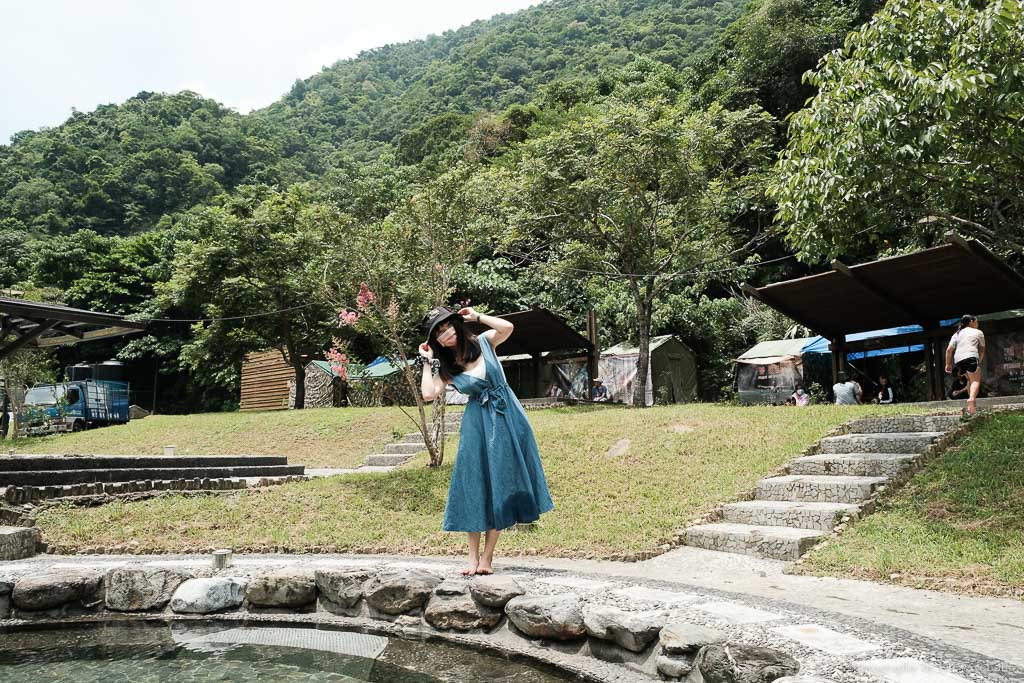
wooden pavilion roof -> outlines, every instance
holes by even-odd
[[[115,314],[91,311],[55,304],[0,297],[0,359],[25,346],[40,347],[52,347],[77,343],[83,341],[114,337],[145,330],[147,326],[145,322],[132,321]]]
[[[744,284],[743,291],[829,339],[842,339],[847,334],[917,324],[927,329],[938,327],[939,322],[966,314],[987,314],[1018,308],[1024,300],[1024,277],[978,242],[949,232],[947,244],[910,254],[886,258],[855,266],[833,261],[831,271],[757,288]]]

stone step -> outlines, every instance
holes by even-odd
[[[892,477],[914,464],[921,457],[916,454],[894,453],[850,453],[848,454],[823,454],[801,457],[789,462],[789,473],[795,475],[836,475],[849,476]]]
[[[306,475],[239,478],[201,478],[80,483],[54,486],[15,486],[7,487],[4,493],[5,501],[11,504],[21,504],[50,499],[105,495],[120,495],[158,491],[228,491],[288,483],[306,480]]]
[[[823,534],[818,530],[792,528],[779,526],[761,526],[727,523],[713,523],[690,527],[685,530],[685,541],[687,545],[713,550],[780,560],[795,560],[812,547]]]
[[[41,541],[40,530],[35,527],[24,527],[0,526],[0,561],[16,560],[30,557],[36,554],[37,544]]]
[[[424,443],[422,435],[418,432],[413,432],[415,433],[404,434],[401,440],[402,443],[417,443],[422,444]],[[445,430],[445,434],[448,435],[456,434],[459,432],[458,428],[449,428]]]
[[[944,434],[941,432],[912,432],[908,433],[864,434],[849,434],[823,438],[819,442],[822,453],[842,453],[921,453],[938,438]]]
[[[406,454],[383,453],[381,454],[374,454],[366,456],[364,463],[367,466],[397,466],[409,460],[413,456]]]
[[[935,415],[905,415],[861,418],[851,421],[849,428],[850,433],[874,434],[885,433],[937,432],[945,432],[958,427],[961,423],[961,417],[958,413],[945,415],[937,414]]]
[[[426,446],[422,443],[408,443],[402,442],[400,443],[393,443],[385,445],[383,449],[383,453],[388,454],[399,454],[412,455],[424,450]]]
[[[0,457],[0,482],[3,478],[3,472],[17,471],[76,470],[100,469],[165,468],[173,467],[180,468],[258,466],[287,465],[289,460],[283,456],[235,455],[213,456],[163,456],[129,455],[110,456],[98,455],[66,455],[44,454],[42,455],[17,455]]]
[[[858,504],[869,498],[878,486],[888,481],[886,477],[834,476],[796,475],[763,478],[758,484],[755,499],[762,500],[805,502],[841,503]]]
[[[143,480],[157,480],[209,478],[273,477],[304,474],[304,465],[272,465],[266,466],[208,467],[121,468],[117,469],[54,470],[36,471],[18,471],[0,472],[0,485],[45,486],[99,482],[129,482]]]
[[[841,522],[844,516],[856,516],[860,510],[859,506],[854,504],[778,501],[770,500],[755,500],[727,504],[722,507],[725,523],[761,526],[777,526],[824,531],[830,531]]]

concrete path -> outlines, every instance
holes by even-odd
[[[714,619],[734,624],[746,637],[797,640],[805,657],[824,657],[848,671],[836,681],[868,680],[925,683],[977,681],[1024,682],[1024,602],[1006,599],[970,597],[848,580],[787,575],[782,572],[787,563],[684,546],[647,561],[634,563],[525,557],[499,559],[494,566],[499,573],[530,575],[561,590],[625,593],[660,602],[674,596]],[[0,574],[11,577],[82,565],[108,567],[138,563],[204,567],[211,563],[210,556],[182,555],[121,556],[96,555],[44,555],[3,563]],[[299,563],[310,566],[382,563],[398,565],[458,566],[462,558],[450,557],[258,554],[237,556],[232,571],[246,573]],[[848,674],[855,668],[868,677]],[[891,677],[884,667],[896,667]]]

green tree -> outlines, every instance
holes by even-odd
[[[806,260],[829,259],[871,245],[876,248],[888,241],[897,246],[927,245],[951,226],[1004,250],[1024,255],[1024,57],[1024,7],[1019,0],[932,2],[925,0],[892,0],[873,20],[848,37],[844,49],[830,54],[807,80],[820,90],[809,107],[793,116],[788,144],[769,190],[778,201],[778,218],[787,228],[789,241]]]
[[[677,281],[694,277],[710,263],[725,264],[746,239],[729,220],[761,202],[763,181],[759,174],[769,156],[772,118],[756,108],[732,113],[716,105],[706,111],[656,98],[638,103],[612,101],[599,111],[575,120],[548,136],[527,142],[506,194],[517,205],[510,208],[518,238],[543,239],[584,272],[603,271],[605,279],[624,283],[632,308],[640,350],[636,376],[647,377],[652,320],[657,306]],[[644,405],[644,382],[636,382],[633,405]]]
[[[197,310],[208,320],[193,325],[193,339],[182,347],[181,361],[201,383],[237,388],[241,361],[247,352],[275,348],[294,371],[297,408],[304,408],[305,364],[329,347],[335,315],[327,301],[319,298],[319,274],[312,266],[327,246],[316,216],[321,207],[308,204],[299,189],[279,192],[257,187],[246,189],[223,206],[201,209],[189,218],[197,238],[179,243],[172,279],[159,288],[168,306]]]

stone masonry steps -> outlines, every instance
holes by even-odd
[[[99,482],[44,486],[10,486],[5,488],[3,499],[10,504],[21,504],[59,498],[72,498],[105,495],[122,495],[166,491],[229,491],[290,483],[308,479],[303,475],[290,475],[286,476],[219,478],[202,477],[158,480],[140,480],[116,482]]]
[[[168,468],[172,467],[195,468],[215,466],[222,467],[288,465],[287,456],[158,456],[130,455],[124,456],[32,455],[17,455],[13,456],[0,457],[0,486],[4,481],[4,472],[16,471],[78,470],[99,469]]]
[[[426,450],[425,443],[419,431],[403,435],[399,441],[385,445],[380,453],[367,455],[364,460],[364,466],[371,467],[397,467],[412,458],[412,456]],[[458,433],[462,417],[462,412],[445,415],[445,436]]]
[[[364,464],[366,466],[376,467],[383,466],[394,467],[402,464],[410,459],[411,455],[405,454],[384,453],[380,454],[372,454],[365,457]]]
[[[945,432],[956,428],[961,423],[962,417],[957,414],[938,414],[934,415],[908,415],[860,418],[851,421],[849,425],[849,433],[858,434],[875,434],[921,432]]]
[[[936,440],[943,435],[943,432],[932,432],[907,432],[856,434],[847,434],[839,436],[827,437],[820,440],[820,448],[823,453],[833,454],[850,453],[900,453],[917,454],[922,452]]]
[[[270,466],[206,467],[127,468],[105,469],[12,471],[0,473],[4,485],[15,486],[44,486],[101,482],[127,482],[143,480],[164,480],[204,478],[275,477],[304,474],[304,465],[268,465]]]
[[[916,454],[892,453],[850,453],[848,454],[823,454],[800,457],[790,462],[788,466],[790,475],[829,475],[883,477],[893,477],[914,464],[921,457]]]
[[[757,486],[755,497],[758,500],[839,503],[859,504],[871,497],[878,487],[887,481],[886,477],[807,475],[788,475],[762,479]]]
[[[687,545],[708,549],[780,560],[795,560],[817,543],[823,532],[818,530],[793,528],[781,526],[762,526],[728,523],[713,523],[689,527],[685,531],[685,541]]]
[[[725,504],[722,509],[723,521],[727,523],[760,526],[777,526],[824,531],[830,531],[847,516],[853,517],[859,515],[860,507],[854,504],[755,500]]]
[[[10,561],[30,557],[36,554],[37,546],[41,540],[39,528],[31,527],[0,526],[0,561]]]
[[[690,546],[780,560],[795,560],[847,519],[860,517],[872,510],[874,505],[866,506],[881,486],[913,466],[936,440],[960,424],[960,415],[894,415],[857,419],[848,423],[846,434],[822,438],[818,443],[816,454],[796,458],[787,465],[788,475],[763,478],[757,485],[754,500],[725,504],[718,511],[721,521],[689,527],[683,531],[683,541]]]
[[[400,442],[405,443],[414,443],[423,444],[424,442],[422,435],[418,432],[404,434]],[[446,428],[445,435],[457,434],[459,430],[457,428]]]
[[[413,455],[427,448],[423,442],[418,443],[410,442],[400,442],[396,443],[386,444],[383,449],[383,454],[390,454]]]

